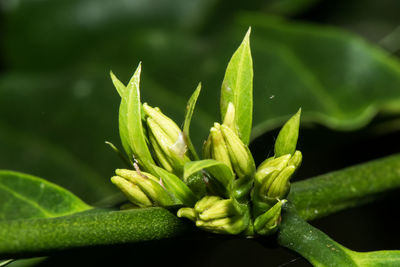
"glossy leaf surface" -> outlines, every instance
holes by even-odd
[[[0,173],[0,221],[17,219],[38,218],[59,217],[91,209],[92,208],[78,198],[68,191],[56,185],[39,178],[29,175],[11,171],[2,170]]]

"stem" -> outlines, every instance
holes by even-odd
[[[280,226],[280,230],[278,236],[278,243],[283,246],[295,251],[305,258],[315,266],[325,267],[344,266],[361,266],[365,267],[380,266],[400,266],[400,251],[386,251],[364,252],[357,252],[346,248],[333,240],[321,231],[313,227],[300,217],[293,206],[288,205],[282,214],[282,222]]]
[[[325,234],[312,226],[298,216],[293,206],[288,205],[282,212],[282,222],[280,226],[280,230],[278,236],[278,243],[283,246],[297,252],[315,266],[347,266],[345,267],[358,266],[347,252],[347,249],[337,243]]]
[[[5,221],[0,221],[0,258],[15,258],[41,255],[45,255],[51,252],[74,248],[103,245],[130,243],[174,237],[187,232],[188,227],[184,222],[180,220],[172,213],[165,209],[159,208],[148,208],[144,209],[140,209],[121,211],[94,210],[64,217],[21,220]]]
[[[301,217],[306,220],[310,220],[331,214],[341,210],[361,205],[371,201],[380,196],[383,192],[395,189],[400,187],[400,154],[397,154],[383,158],[347,168],[322,175],[299,182],[293,183],[288,199],[295,205],[298,212]]]

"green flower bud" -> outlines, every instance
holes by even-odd
[[[263,214],[257,217],[254,223],[254,229],[258,234],[263,235],[270,235],[274,233],[275,233],[278,228],[281,213],[282,205],[288,201],[286,200],[282,200],[278,202],[271,208]]]
[[[143,109],[147,117],[152,119],[165,133],[170,139],[171,143],[175,143],[182,131],[180,129],[172,119],[163,114],[159,108],[153,108],[151,107],[146,103],[143,104]]]
[[[232,171],[232,168],[228,150],[223,136],[221,131],[220,124],[216,123],[215,122],[214,127],[212,127],[210,131],[211,144],[211,154],[212,158],[223,163],[225,163]]]
[[[234,132],[228,127],[224,125],[221,125],[221,131],[225,140],[229,155],[232,166],[235,172],[239,178],[247,176],[252,176],[255,171],[255,165],[254,160],[250,151],[248,148]]]
[[[223,121],[223,125],[224,125],[230,128],[236,135],[237,133],[237,132],[235,120],[235,108],[233,103],[231,102],[229,102],[225,116]]]
[[[181,131],[178,135],[173,134],[172,136],[167,134],[163,129],[164,127],[149,117],[147,120],[147,124],[149,128],[149,138],[157,159],[161,166],[163,166],[167,171],[173,172],[179,176],[181,175],[184,164],[190,160],[186,154],[187,148]]]
[[[148,207],[154,205],[144,192],[135,184],[123,178],[118,176],[115,176],[111,178],[112,183],[116,185],[127,197],[129,201],[130,201],[134,204],[140,207]]]
[[[279,199],[285,199],[290,190],[290,180],[296,170],[301,165],[302,155],[300,151],[296,151],[293,156],[289,154],[276,158],[269,158],[260,164],[255,175],[255,182],[252,195],[254,207],[259,210],[254,212],[256,215],[269,209]]]
[[[126,195],[131,202],[141,207],[146,207],[155,205],[158,206],[170,206],[176,204],[176,202],[168,191],[164,187],[161,180],[148,173],[143,172],[124,169],[117,169],[116,172],[117,176],[112,177],[111,180],[116,186],[120,188],[122,192]]]
[[[197,227],[213,233],[226,234],[239,234],[249,227],[249,216],[248,212],[244,212],[236,207],[231,199],[225,199],[215,196],[206,196],[198,201],[194,208],[183,208],[178,211],[177,216],[187,218],[195,222]]]

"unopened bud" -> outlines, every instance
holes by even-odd
[[[224,137],[233,169],[239,178],[247,176],[252,176],[255,171],[255,165],[254,160],[250,151],[248,148],[234,132],[228,127],[224,125],[221,125],[221,131]]]
[[[147,117],[152,119],[165,133],[170,139],[171,142],[173,143],[178,139],[181,132],[180,128],[178,127],[174,121],[162,113],[160,109],[156,107],[157,108],[154,108],[150,106],[146,103],[143,104],[143,109]]]
[[[263,214],[257,217],[254,223],[254,229],[258,234],[263,235],[270,235],[274,233],[275,233],[278,228],[279,223],[281,214],[282,205],[288,201],[286,200],[281,200],[276,203],[276,204]]]
[[[290,180],[292,176],[301,163],[302,155],[300,151],[296,151],[293,156],[289,154],[276,158],[271,158],[261,163],[255,175],[255,185],[253,195],[257,194],[256,198],[267,200],[272,198],[272,200],[285,198],[289,192],[290,188]]]
[[[180,132],[176,135],[168,135],[168,133],[163,130],[164,126],[160,124],[156,121],[149,117],[146,121],[150,131],[149,135],[151,144],[155,152],[156,157],[161,166],[170,171],[173,170],[173,172],[179,175],[181,174],[184,164],[190,160],[186,154],[187,147],[182,136],[182,132]]]
[[[197,227],[213,233],[226,234],[238,234],[244,231],[249,226],[249,215],[236,208],[231,199],[224,199],[214,196],[206,196],[197,202],[194,208],[182,208],[177,212],[178,217],[185,217],[195,222]]]
[[[112,177],[112,182],[118,186],[134,204],[136,204],[141,207],[146,206],[150,206],[154,205],[159,206],[170,206],[176,204],[176,202],[172,197],[170,193],[162,186],[161,180],[148,173],[138,171],[134,171],[125,169],[117,169],[116,172],[117,176]]]
[[[210,131],[211,145],[211,152],[212,158],[223,163],[225,163],[232,171],[232,168],[228,150],[223,136],[221,131],[221,127],[220,124],[216,123],[215,122],[214,127],[212,127]]]
[[[231,102],[229,102],[225,116],[223,121],[223,125],[224,125],[230,128],[236,135],[237,133],[235,118],[235,108],[233,103]]]
[[[115,185],[125,194],[129,201],[130,201],[134,204],[140,207],[148,207],[154,205],[144,192],[135,184],[123,178],[118,176],[115,176],[111,178],[111,182]]]

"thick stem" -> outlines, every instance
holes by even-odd
[[[322,175],[299,182],[293,183],[288,199],[295,205],[298,212],[301,217],[306,220],[310,220],[331,214],[341,210],[361,205],[369,202],[379,196],[384,192],[395,189],[400,187],[400,154],[390,156]]]
[[[0,258],[15,258],[41,255],[45,255],[51,252],[74,248],[93,246],[128,243],[132,243],[151,240],[155,240],[174,237],[187,232],[188,228],[186,224],[172,213],[165,209],[159,208],[145,208],[140,209],[121,211],[116,211],[94,210],[69,216],[54,218],[46,218],[22,220],[4,221],[0,221]]]

